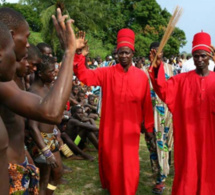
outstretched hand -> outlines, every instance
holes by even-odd
[[[76,50],[76,40],[74,32],[71,26],[72,23],[74,23],[74,20],[70,19],[65,22],[65,21],[68,17],[68,15],[62,15],[60,8],[57,8],[57,19],[53,14],[52,17],[53,21],[57,34],[58,37],[62,48],[65,50],[73,52],[77,51]]]
[[[87,44],[87,40],[85,40],[85,32],[81,31],[79,31],[76,35],[76,49],[80,49],[84,48]]]

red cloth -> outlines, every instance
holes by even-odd
[[[209,34],[204,32],[200,32],[200,33],[195,34],[193,40],[192,53],[197,50],[204,50],[208,52],[211,52],[210,48],[211,44],[211,38]]]
[[[159,69],[157,79],[156,79],[153,71],[150,75],[153,85],[155,91],[159,96],[168,106],[173,115],[174,139],[174,158],[175,174],[172,192],[172,195],[209,195],[214,194],[215,158],[215,81],[215,72],[210,72],[209,76],[203,77],[199,76],[194,70],[187,73],[183,73],[176,76],[172,77],[167,81],[165,79],[163,64]]]
[[[130,29],[125,29],[127,28],[123,29],[122,29],[118,32],[117,37],[117,51],[120,47],[124,47],[126,46],[133,50],[134,51],[135,35],[135,33]]]
[[[67,101],[66,106],[66,110],[69,111],[70,109],[70,101]]]
[[[88,86],[102,86],[102,109],[99,133],[99,167],[102,186],[110,191],[111,195],[135,195],[138,186],[139,176],[139,152],[140,126],[142,121],[145,120],[145,126],[148,132],[153,132],[153,110],[150,95],[149,83],[146,74],[142,71],[133,66],[129,68],[128,72],[124,73],[122,66],[119,64],[109,67],[98,68],[94,70],[86,69],[84,63],[85,59],[81,54],[80,56],[76,55],[74,65],[74,71],[78,78]]]

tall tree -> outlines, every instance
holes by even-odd
[[[76,31],[81,30],[86,31],[90,40],[88,44],[94,44],[91,46],[94,57],[100,53],[103,55],[109,54],[116,44],[116,36],[118,31],[122,28],[131,28],[136,34],[136,55],[139,56],[148,54],[149,46],[151,42],[161,40],[171,15],[166,9],[162,9],[156,0],[78,0],[24,0],[20,0],[20,2],[28,5],[40,16],[42,23],[42,36],[45,41],[53,46],[55,51],[59,53],[59,44],[55,36],[51,19],[51,15],[55,14],[56,4],[60,3],[69,14],[75,21]],[[179,53],[179,48],[186,44],[186,37],[182,29],[176,28],[173,33],[164,50],[164,54],[167,56],[174,55]],[[102,44],[102,49],[106,52],[102,52],[95,48],[96,44],[100,48]]]

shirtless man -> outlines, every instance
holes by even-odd
[[[0,105],[0,111],[2,118],[3,121],[7,130],[9,138],[9,146],[7,151],[7,155],[9,163],[8,167],[10,178],[10,189],[9,194],[15,193],[19,187],[20,192],[21,191],[25,191],[24,190],[20,184],[16,182],[19,175],[20,176],[21,176],[22,183],[26,183],[30,180],[27,178],[31,177],[31,180],[34,179],[34,185],[29,185],[29,191],[34,192],[32,193],[37,194],[38,190],[39,171],[34,165],[33,161],[30,156],[28,152],[28,151],[23,148],[24,147],[21,142],[18,148],[17,145],[18,146],[19,145],[14,144],[18,139],[20,140],[24,140],[25,126],[25,118],[22,117],[16,114],[9,109],[8,109],[4,104]],[[28,69],[29,65],[26,59],[26,57],[24,57],[20,62],[16,62],[16,72],[13,78],[13,80],[21,90],[25,90],[25,88],[24,77],[27,72],[27,67]],[[16,164],[11,163],[12,156],[16,151],[19,156],[21,150],[22,152],[23,150],[26,157],[24,161],[24,163]],[[20,170],[22,170],[26,172],[22,174],[21,174]],[[34,175],[30,174],[31,171]],[[23,169],[24,166],[27,169]],[[32,170],[29,172],[26,170]]]
[[[64,21],[66,17],[61,15],[61,11],[58,9],[57,13],[58,17],[58,21],[54,16],[53,20],[61,43],[65,50],[64,62],[62,62],[62,66],[55,84],[49,92],[46,97],[42,98],[36,95],[21,90],[14,81],[4,83],[0,83],[0,101],[2,105],[6,106],[14,112],[22,116],[45,122],[54,123],[60,123],[66,102],[68,99],[71,87],[73,73],[72,68],[74,54],[76,47],[76,40],[71,26],[72,20],[68,20],[65,25]],[[11,32],[15,45],[14,51],[15,51],[17,60],[21,60],[26,55],[27,49],[29,46],[28,40],[29,32],[29,28],[25,19],[17,12],[9,8],[0,8],[0,21],[3,21],[7,25]],[[17,124],[13,123],[15,119],[15,114],[14,117],[10,118],[5,117],[6,119],[5,123],[11,124],[10,130],[14,132],[9,133],[12,137],[9,138],[15,140],[9,144],[7,155],[9,159],[9,162],[15,164],[22,164],[25,160],[24,141],[22,132],[17,132]],[[8,189],[8,184],[6,182],[3,187],[2,182],[8,181],[6,176],[1,180],[1,188],[4,190]],[[1,159],[7,161],[6,157]],[[1,127],[4,125],[1,121]],[[12,78],[13,73],[10,73]],[[7,146],[7,145],[6,143],[4,150]],[[71,82],[67,81],[71,80]],[[8,140],[4,140],[4,142]]]
[[[29,64],[29,68],[26,76],[25,77],[25,81],[26,89],[27,91],[30,87],[30,86],[33,82],[35,78],[35,76],[34,71],[35,71],[37,66],[41,61],[41,57],[42,55],[38,48],[35,45],[31,44],[30,43],[30,47],[28,49],[28,55],[27,59]]]
[[[75,85],[72,86],[72,91],[70,95],[70,99],[68,100],[70,100],[70,104],[71,106],[78,105],[79,104],[77,100],[77,95],[79,91],[79,87]]]
[[[17,85],[21,90],[26,90],[26,83],[24,77],[25,79],[26,74],[28,74],[30,69],[29,63],[26,56],[20,62],[16,62],[16,74],[15,74],[13,79]],[[22,127],[20,128],[25,128],[25,126],[19,124],[24,124],[25,122],[25,118],[23,117],[16,117],[17,121],[17,128]],[[27,149],[27,147],[25,147],[25,152],[27,159],[30,164],[34,164],[34,163]],[[13,118],[14,113],[10,112],[7,108],[5,108],[6,113],[10,114],[11,113]],[[5,124],[7,129],[10,129],[10,123],[9,125]],[[18,132],[22,132],[23,130],[21,129],[19,130],[16,131]],[[29,49],[28,51],[28,58],[29,56]],[[11,117],[11,115],[7,116],[10,117]],[[23,122],[19,121],[22,120],[23,120]],[[7,133],[10,134],[10,132]],[[26,131],[25,132],[26,134]],[[10,139],[10,136],[9,137]]]
[[[12,80],[13,76],[15,72],[15,65],[16,57],[14,51],[14,43],[11,35],[7,27],[1,22],[0,23],[0,81],[3,82]],[[0,192],[4,195],[10,194],[9,193],[9,185],[8,168],[7,170],[8,164],[7,157],[6,153],[8,145],[8,137],[6,129],[2,121],[1,116],[0,118],[0,135],[1,133],[0,140],[0,182]]]
[[[95,101],[95,97],[94,95],[90,95],[88,96],[88,100],[87,104],[84,105],[85,111],[88,115],[88,117],[93,119],[96,120],[98,120],[96,119],[100,116],[99,115],[97,112],[97,105],[93,102]]]
[[[56,188],[59,183],[62,176],[63,170],[62,163],[59,151],[59,145],[56,136],[57,130],[55,129],[55,125],[37,122],[38,121],[29,120],[28,124],[32,137],[36,144],[30,144],[29,150],[31,151],[32,156],[34,159],[36,164],[40,169],[40,195],[53,194]],[[37,67],[37,71],[35,71],[35,80],[31,87],[30,87],[29,91],[42,97],[45,97],[48,93],[50,89],[51,84],[54,80],[55,76],[55,61],[53,57],[43,56],[41,63]],[[39,152],[42,151],[43,155]]]
[[[65,131],[68,136],[74,141],[76,145],[79,145],[80,141],[86,139],[86,137],[90,140],[93,145],[98,149],[98,142],[97,138],[95,134],[100,129],[90,121],[94,119],[88,119],[88,121],[87,122],[84,116],[83,109],[83,108],[79,106],[74,106],[71,111],[72,116],[70,120],[69,120]],[[69,147],[75,152],[71,145],[66,142]],[[62,132],[62,136],[65,141],[65,138],[63,134]]]
[[[83,90],[80,90],[77,95],[77,97],[78,105],[83,106],[85,105],[87,101],[85,97],[85,94]]]

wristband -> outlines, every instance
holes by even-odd
[[[45,147],[41,150],[43,154],[46,150],[49,150],[49,147],[47,146]]]
[[[49,156],[45,158],[47,158],[47,159],[53,156],[54,156],[53,153]]]
[[[47,190],[48,189],[53,191],[56,190],[57,187],[51,184],[48,184],[47,186]]]
[[[43,155],[47,158],[49,158],[52,154],[52,153],[49,149],[47,150],[44,152],[43,151]]]

